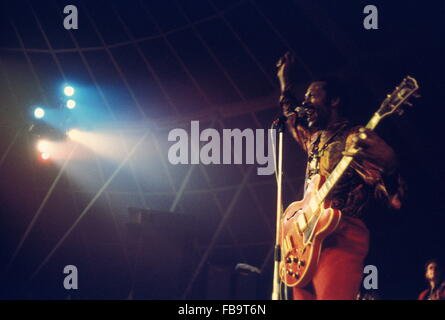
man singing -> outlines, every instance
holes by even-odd
[[[344,93],[339,83],[329,79],[322,79],[312,82],[307,89],[303,103],[299,102],[296,88],[295,59],[292,54],[286,53],[280,60],[277,66],[281,92],[280,101],[290,131],[297,142],[308,155],[305,186],[315,173],[327,177],[342,157],[352,145],[360,148],[349,168],[326,198],[334,209],[339,209],[342,213],[342,218],[336,230],[325,239],[316,271],[310,283],[304,288],[293,288],[293,298],[297,300],[315,299],[320,300],[344,300],[355,299],[359,290],[363,273],[364,262],[369,246],[369,233],[362,216],[365,208],[373,200],[383,201],[390,207],[397,209],[401,207],[402,186],[398,171],[398,162],[393,149],[374,132],[362,127],[352,127],[344,115],[346,101]],[[302,106],[296,110],[304,112],[293,112],[298,106]]]

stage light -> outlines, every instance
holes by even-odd
[[[44,153],[46,153],[48,150],[49,146],[49,142],[45,140],[39,140],[37,144],[37,148],[39,152]]]
[[[76,139],[78,140],[81,135],[81,132],[77,129],[72,129],[67,132],[67,135],[70,139],[75,141]]]
[[[48,160],[50,158],[50,154],[47,152],[42,152],[41,155],[40,154],[42,160]]]
[[[64,93],[65,95],[70,97],[74,95],[75,91],[73,87],[71,86],[65,86],[64,91]]]
[[[34,113],[34,117],[38,119],[40,119],[44,117],[45,113],[44,109],[40,107],[36,107],[38,108],[35,108]]]
[[[69,99],[68,101],[67,99],[66,105],[68,109],[72,109],[75,108],[76,104],[75,100],[71,99]]]

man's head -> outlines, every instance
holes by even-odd
[[[425,265],[425,279],[428,281],[433,281],[437,282],[440,280],[441,276],[441,270],[439,265],[437,261],[435,260],[429,260]]]
[[[309,115],[308,123],[310,127],[325,128],[333,118],[338,117],[346,102],[346,97],[344,88],[336,77],[325,77],[312,82],[309,86],[304,97],[303,103],[307,106],[312,109]],[[297,64],[295,56],[288,51],[277,63],[278,70],[277,75],[280,82],[281,93],[280,102],[284,112],[292,111],[301,104],[299,97],[302,94],[297,85],[299,79],[296,66]]]
[[[343,101],[343,95],[337,83],[332,79],[321,79],[313,82],[308,87],[304,96],[303,104],[309,108],[308,115],[308,122],[310,127],[325,128],[333,119],[337,119],[340,114],[340,107]]]

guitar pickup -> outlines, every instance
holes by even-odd
[[[290,237],[291,236],[288,236],[284,238],[283,244],[283,248],[282,248],[284,253],[287,254],[292,250],[292,243]]]
[[[298,215],[297,220],[297,224],[300,231],[303,232],[306,228],[307,226],[307,222],[304,213],[302,213]]]

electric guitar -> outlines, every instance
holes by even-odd
[[[326,178],[320,175],[314,175],[308,185],[303,200],[291,203],[285,211],[281,219],[280,244],[281,248],[280,277],[287,286],[303,287],[309,283],[316,270],[323,242],[327,236],[334,232],[340,221],[342,215],[340,211],[331,207],[325,199],[341,177],[350,164],[355,154],[360,150],[353,146],[348,152],[349,156],[343,156],[330,175]],[[385,98],[378,110],[367,124],[366,128],[374,130],[380,121],[384,118],[395,113],[401,115],[403,111],[402,104],[413,106],[408,100],[419,89],[416,79],[408,76]]]

